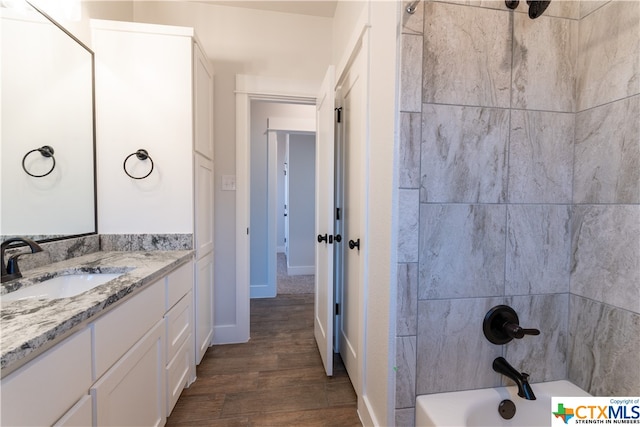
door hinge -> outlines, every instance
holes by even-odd
[[[336,220],[340,220],[340,208],[336,208]]]
[[[335,108],[336,114],[336,121],[337,123],[341,123],[342,113],[342,107],[337,107],[339,108]]]
[[[335,315],[340,315],[340,307],[339,303],[336,303],[335,306]]]
[[[249,229],[247,226],[246,233],[248,236],[249,234]]]

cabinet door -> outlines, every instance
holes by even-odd
[[[194,133],[195,131],[194,145],[195,151],[209,159],[213,159],[214,152],[213,143],[213,73],[206,57],[196,42],[193,46],[194,70]]]
[[[73,406],[83,394],[86,395],[91,383],[91,334],[89,329],[85,328],[4,378],[0,383],[1,395],[0,426],[22,426],[51,425],[63,416],[67,410]]]
[[[186,28],[110,21],[93,21],[92,46],[97,53],[95,66],[96,122],[101,124],[96,128],[97,183],[100,200],[98,207],[98,221],[101,232],[119,234],[155,233],[159,230],[180,230],[193,228],[193,79],[192,38],[185,36],[194,31]],[[140,148],[147,150],[155,165],[154,171],[144,180],[131,180],[123,170],[123,159]],[[145,175],[151,166],[149,161],[139,161],[134,155],[127,163],[127,170],[135,176]]]
[[[213,251],[213,181],[214,179],[213,162],[196,153],[195,156],[195,204],[195,236],[196,258],[199,259]]]
[[[164,321],[160,320],[157,324],[116,363],[90,390],[95,402],[94,425],[105,426],[163,426],[166,420],[165,400],[165,361],[164,334]]]
[[[92,425],[93,414],[92,409],[92,397],[89,395],[85,395],[59,420],[55,423],[53,427],[84,427]]]
[[[214,275],[213,258],[213,252],[196,262],[196,269],[195,292],[194,298],[195,300],[195,328],[196,350],[196,364],[200,363],[207,349],[212,344],[213,334],[214,317],[213,306],[213,279]]]

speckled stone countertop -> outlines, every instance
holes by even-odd
[[[32,299],[12,301],[3,301],[0,296],[0,368],[3,376],[13,371],[101,314],[112,308],[128,296],[161,278],[193,257],[193,250],[178,251],[120,252],[98,252],[56,263],[30,271],[21,279],[1,284],[0,295],[64,274],[85,273],[124,273],[119,277],[73,297],[56,299]]]

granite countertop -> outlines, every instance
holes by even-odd
[[[1,284],[0,295],[64,274],[83,273],[124,273],[119,277],[73,297],[56,299],[32,299],[12,301],[0,301],[0,367],[3,376],[13,371],[49,348],[137,291],[165,276],[174,269],[187,262],[193,257],[193,251],[189,250],[176,251],[126,252],[98,252],[45,266],[25,273],[24,278]]]

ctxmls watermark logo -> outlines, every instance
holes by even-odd
[[[598,424],[640,425],[640,397],[552,397],[551,425],[554,426]]]

